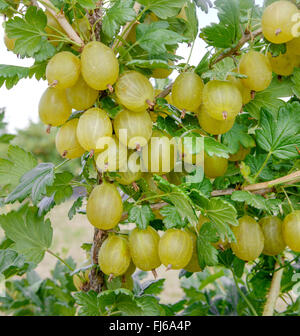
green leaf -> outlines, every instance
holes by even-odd
[[[111,40],[113,38],[115,34],[119,31],[120,27],[126,23],[134,20],[136,16],[136,14],[134,10],[131,5],[131,2],[118,0],[114,3],[112,7],[107,10],[105,15],[103,19],[102,27],[104,34],[108,36]]]
[[[156,295],[160,295],[164,288],[164,284],[166,279],[160,279],[158,280],[150,280],[142,284],[142,293],[140,294]]]
[[[254,156],[252,155],[248,155],[245,160],[245,164],[249,166],[251,170],[251,174],[254,176],[260,169],[264,163],[267,157],[267,154],[258,154]],[[275,177],[275,175],[271,168],[271,161],[268,162],[270,163],[266,165],[260,174],[259,177],[264,180],[269,181],[273,180]]]
[[[234,240],[234,236],[229,226],[238,226],[237,216],[237,212],[233,205],[224,200],[217,198],[212,198],[209,202],[205,209],[205,216],[207,216],[215,227],[222,240],[225,240],[226,236],[230,240]]]
[[[7,90],[8,89],[10,89],[19,82],[22,78],[26,78],[29,77],[29,68],[25,67],[17,66],[10,65],[0,64],[0,88],[5,82]]]
[[[5,201],[8,203],[12,203],[16,201],[23,201],[27,196],[31,195],[32,200],[35,205],[40,199],[42,195],[46,194],[46,187],[52,184],[54,180],[54,165],[51,163],[41,163],[33,169],[27,173],[21,178],[20,183],[8,196]]]
[[[155,55],[167,52],[166,46],[171,45],[175,45],[186,40],[186,38],[168,29],[170,25],[164,21],[159,22],[154,22],[150,24],[139,24],[136,29],[136,36],[137,44],[143,49],[149,52],[150,55]]]
[[[74,293],[74,295],[76,302],[80,307],[78,313],[79,316],[101,316],[100,309],[100,301],[97,296],[98,294],[94,291],[91,291],[87,292],[78,292]]]
[[[9,271],[10,268],[20,268],[24,267],[24,256],[20,255],[15,251],[11,249],[3,249],[5,250],[0,250],[0,274],[5,274],[6,271]]]
[[[83,8],[87,9],[92,10],[96,8],[96,4],[97,2],[93,0],[77,0],[77,3],[81,5]]]
[[[77,210],[81,208],[82,206],[83,201],[83,197],[78,197],[74,202],[68,213],[68,217],[71,221],[76,214],[77,214]]]
[[[198,25],[199,25],[197,16],[197,12],[195,4],[193,3],[188,2],[186,7],[184,7],[185,12],[187,19],[186,23],[187,25],[187,30],[184,34],[190,41],[194,41],[197,37],[198,33]]]
[[[4,134],[0,136],[0,143],[7,144],[8,144],[17,136],[10,134]]]
[[[239,2],[236,0],[217,0],[215,2],[215,6],[218,10],[219,24],[214,23],[202,29],[201,36],[209,45],[219,48],[230,48],[236,45],[239,40],[242,36],[240,21],[240,13]]]
[[[24,255],[27,261],[32,262],[37,264],[42,261],[46,250],[50,248],[52,240],[52,231],[51,224],[49,219],[45,220],[37,215],[37,208],[26,205],[17,211],[13,211],[5,215],[0,215],[0,224],[6,235],[10,239],[15,243],[10,248]]]
[[[216,242],[217,240],[217,233],[211,226],[209,230],[208,228],[207,230],[209,223],[205,223],[201,228],[200,232],[197,238],[197,251],[199,264],[202,270],[207,266],[216,266],[218,263],[218,252],[216,248],[212,245],[212,242]]]
[[[264,197],[260,195],[256,195],[246,191],[236,191],[232,194],[231,199],[234,201],[240,202],[244,202],[249,205],[257,209],[266,211],[270,213],[274,210],[279,210],[278,206],[280,205],[281,201],[279,200],[268,200],[264,198]],[[276,205],[277,202],[277,207]]]
[[[136,205],[138,206],[133,206],[129,211],[129,215],[128,220],[133,223],[137,223],[136,224],[139,228],[140,229],[146,229],[149,224],[150,221],[155,219],[155,215],[154,215],[150,206],[148,205]]]
[[[231,58],[226,58],[219,62],[213,66],[213,69],[206,68],[208,70],[204,72],[201,77],[206,78],[210,80],[219,80],[224,81],[226,80],[228,76],[236,67],[235,63],[234,62]]]
[[[0,158],[0,185],[4,186],[5,185],[10,185],[10,190],[18,184],[20,179],[24,174],[32,169],[37,165],[37,161],[31,153],[27,152],[19,147],[10,145],[8,149],[7,155],[8,159],[4,159]]]
[[[204,148],[206,153],[210,156],[215,156],[225,158],[229,158],[229,151],[228,147],[211,137],[205,137],[204,140]]]
[[[69,184],[70,182],[73,178],[73,174],[69,172],[62,172],[64,173],[59,173],[55,174],[55,176],[53,184],[46,187],[46,192],[48,196],[53,196],[55,202],[58,206],[60,204],[73,195],[73,189]]]
[[[185,4],[186,0],[171,0],[173,1],[165,0],[139,0],[138,2],[146,7],[156,14],[156,15],[162,19],[166,19],[173,16],[177,15],[184,4]]]
[[[42,9],[40,9],[35,6],[30,6],[27,10],[25,16],[23,17],[16,16],[6,22],[5,27],[6,32],[9,38],[16,38],[16,44],[15,42],[14,52],[22,56],[29,57],[34,57],[38,54],[39,61],[44,60],[52,56],[55,52],[55,48],[48,42],[47,37],[45,32],[45,28],[47,24],[47,18]]]
[[[276,119],[271,113],[264,109],[262,109],[261,116],[260,129],[256,131],[257,143],[263,150],[274,155],[277,159],[290,159],[297,158],[299,155],[297,148],[300,149],[300,136],[299,132],[300,128],[300,105],[298,102],[286,105],[286,107],[280,108]]]
[[[244,106],[244,111],[248,112],[252,117],[259,120],[260,118],[260,112],[263,107],[268,110],[274,115],[276,115],[279,108],[285,106],[285,102],[279,98],[287,97],[291,97],[293,94],[292,83],[292,79],[288,78],[283,78],[279,80],[277,76],[275,76],[272,81],[269,87],[265,90],[260,92],[256,92],[254,99],[250,101],[247,105]]]
[[[239,150],[241,145],[245,148],[251,148],[255,146],[255,142],[253,138],[248,133],[248,129],[246,125],[235,123],[232,129],[223,136],[223,142],[227,147],[228,148],[230,153],[232,154],[236,154]]]
[[[153,59],[149,60],[134,60],[127,62],[126,66],[127,65],[129,67],[134,67],[150,69],[162,68],[167,69],[172,68],[168,63],[167,61],[159,59]]]
[[[6,1],[2,0],[0,0],[0,9],[1,11],[4,10],[8,9],[10,6]]]
[[[160,210],[160,214],[165,218],[163,218],[163,222],[164,224],[166,229],[169,229],[177,227],[184,227],[185,225],[184,221],[181,217],[176,207],[174,206],[166,206]]]

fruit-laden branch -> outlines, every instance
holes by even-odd
[[[281,281],[284,269],[285,268],[280,268],[280,264],[277,262],[275,265],[275,269],[272,280],[270,289],[263,313],[263,316],[273,316],[276,305],[276,302],[280,293]]]
[[[262,34],[262,30],[261,28],[253,32],[249,32],[245,33],[241,39],[239,41],[237,45],[233,48],[217,57],[210,65],[211,66],[212,66],[221,61],[225,58],[228,57],[235,55],[236,55],[243,46],[245,44],[251,40],[255,39],[258,36]]]
[[[83,47],[84,46],[84,42],[82,40],[72,27],[70,23],[67,20],[63,13],[56,8],[54,6],[49,0],[42,0],[44,1],[40,1],[52,15],[56,18],[60,25],[64,30],[70,39],[74,41],[77,44]]]
[[[224,58],[232,56],[236,54],[242,48],[244,44],[262,34],[262,29],[259,29],[253,32],[245,33],[244,35],[235,47],[217,57],[210,65],[211,67],[217,63],[223,60]],[[169,86],[158,95],[157,94],[156,98],[165,98],[171,91],[173,86],[172,82]]]

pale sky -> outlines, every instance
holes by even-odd
[[[38,81],[35,78],[31,79],[23,79],[15,86],[8,91],[4,85],[0,90],[0,107],[6,107],[6,113],[5,120],[8,124],[8,132],[14,132],[18,129],[24,128],[28,125],[30,120],[37,122],[39,118],[38,115],[38,105],[40,97],[47,87],[47,82],[42,80]],[[0,64],[6,64],[22,66],[30,66],[33,64],[33,60],[29,59],[18,59],[16,55],[11,52],[8,52],[3,42],[4,34],[2,27],[0,27]],[[196,42],[190,64],[193,65],[197,65],[205,53],[205,43],[199,37]],[[201,28],[212,22],[218,22],[216,10],[210,9],[209,14],[206,14],[199,10],[199,23]],[[186,44],[182,44],[179,48],[177,54],[187,59],[190,51]],[[256,0],[256,3],[260,4],[264,0]],[[2,24],[4,18],[0,17],[0,24]],[[172,78],[176,77],[176,73],[172,73]]]

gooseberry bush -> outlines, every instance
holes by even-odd
[[[0,312],[16,315],[80,315],[99,316],[144,315],[167,316],[246,315],[300,315],[299,287],[300,219],[300,89],[300,14],[297,1],[267,1],[261,6],[250,0],[173,0],[117,0],[105,1],[83,0],[22,1],[0,0],[0,11],[4,17],[5,44],[8,50],[22,58],[34,59],[31,68],[0,64],[0,85],[11,89],[26,77],[46,80],[49,86],[40,99],[38,108],[40,119],[45,125],[45,138],[57,126],[56,147],[62,163],[39,162],[33,154],[12,143],[14,136],[5,132],[4,115],[1,111],[1,142],[9,144],[7,155],[0,159],[1,207],[0,226],[4,237],[0,245],[0,277],[1,283]],[[80,246],[87,258],[85,265],[77,266],[71,257],[64,259],[52,248],[53,231],[48,213],[55,207],[72,198],[73,202],[67,217],[85,216],[94,228],[94,237]],[[166,304],[160,301],[167,271],[179,275],[184,295],[179,302]],[[195,52],[195,40],[200,37],[206,44],[207,53],[199,56],[198,66],[192,66],[176,53],[180,43]],[[44,259],[46,253],[59,260],[49,278],[41,279],[34,270]],[[199,23],[210,11],[213,5],[217,11],[219,22],[200,28]],[[81,171],[77,174],[66,169],[73,159],[81,162]]]

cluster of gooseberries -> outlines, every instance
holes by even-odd
[[[170,136],[158,130],[152,130],[158,115],[165,116],[170,114],[169,110],[156,112],[155,109],[157,92],[147,77],[139,72],[127,69],[119,74],[119,62],[112,49],[98,41],[87,42],[81,52],[62,51],[56,54],[48,63],[46,70],[46,76],[49,86],[40,99],[39,108],[40,119],[47,125],[60,127],[56,139],[56,147],[62,157],[70,159],[78,158],[88,151],[93,158],[99,172],[114,171],[119,173],[114,183],[105,180],[93,189],[88,198],[86,210],[88,221],[99,230],[113,231],[123,218],[123,203],[117,185],[129,185],[144,177],[151,189],[159,196],[159,191],[150,173],[143,174],[139,171],[122,172],[123,168],[128,168],[128,153],[136,153],[148,170],[156,159],[157,174],[164,175],[173,184],[180,184],[173,171],[176,164],[176,153],[190,163],[194,164],[194,158],[185,149],[173,147],[167,156],[163,155],[161,148]],[[271,43],[287,43],[287,53],[277,57],[252,50],[248,51],[240,58],[238,66],[225,80],[212,80],[204,83],[199,75],[191,71],[182,72],[176,79],[173,85],[171,94],[166,97],[168,103],[182,111],[182,119],[186,112],[194,114],[201,128],[201,136],[225,134],[232,129],[236,118],[253,97],[253,93],[267,89],[272,81],[272,73],[288,77],[300,62],[300,38],[294,38],[292,34],[291,17],[299,12],[297,7],[286,1],[278,1],[266,8],[262,21],[263,34]],[[101,270],[110,278],[124,276],[128,287],[132,275],[136,267],[144,271],[155,271],[162,263],[169,269],[184,269],[190,272],[200,271],[197,253],[195,233],[188,229],[169,229],[161,236],[153,227],[149,226],[144,230],[135,227],[128,236],[110,232],[108,237],[100,248],[98,259]],[[296,211],[287,216],[283,222],[277,217],[265,217],[259,223],[249,216],[240,218],[238,227],[232,229],[237,241],[231,244],[221,240],[213,245],[223,249],[230,245],[236,256],[245,261],[255,260],[261,253],[272,256],[281,253],[287,245],[296,252],[300,252],[300,212]],[[228,162],[243,161],[252,149],[241,146],[239,150],[231,155],[228,159],[204,153],[204,170],[206,177],[213,179],[227,174]],[[122,108],[113,120],[104,109],[99,108],[102,94],[110,96]],[[150,77],[165,78],[170,75],[170,69],[155,69]],[[60,31],[60,27],[50,13],[46,12],[49,25]],[[89,41],[89,32],[84,19],[77,23]],[[5,36],[5,42],[8,49],[14,49],[14,41]],[[199,228],[210,219],[201,215],[199,219]],[[135,25],[126,40],[135,40]],[[169,169],[164,171],[163,166],[164,161],[169,161]],[[146,20],[155,21],[155,16],[151,13]],[[127,136],[125,141],[120,135],[125,129]],[[72,117],[72,110],[83,112]],[[48,28],[48,34],[55,35],[55,31]],[[114,155],[113,165],[108,160]],[[53,44],[58,44],[54,38],[50,38]],[[154,138],[159,138],[156,142],[150,141]]]

